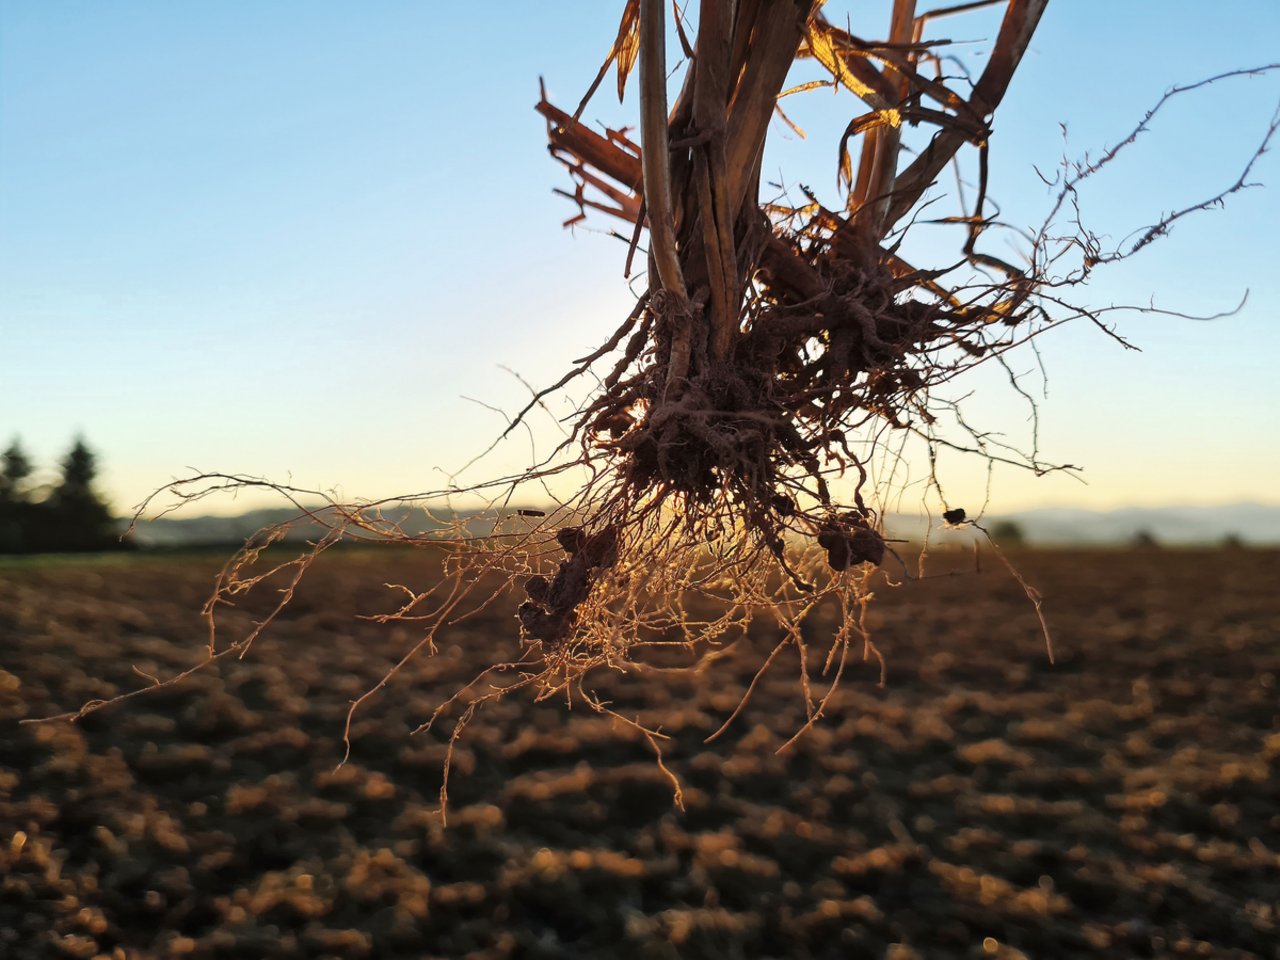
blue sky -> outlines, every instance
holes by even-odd
[[[540,74],[557,103],[574,106],[612,39],[619,3],[446,5],[422,2],[10,2],[0,7],[0,444],[17,434],[36,459],[51,465],[79,431],[102,454],[102,489],[121,510],[189,467],[252,474],[372,498],[436,487],[499,432],[505,421],[482,404],[515,409],[527,394],[505,365],[540,386],[606,336],[631,306],[619,244],[597,231],[560,229],[571,207],[550,192],[566,180],[545,153],[543,123],[532,110]],[[1280,221],[1280,151],[1260,161],[1253,177],[1269,184],[1179,227],[1169,239],[1098,279],[1083,299],[1094,304],[1149,301],[1188,312],[1216,312],[1251,294],[1239,315],[1211,324],[1144,316],[1120,321],[1142,353],[1125,352],[1084,324],[1051,332],[1040,343],[1050,389],[1041,404],[1040,444],[1048,457],[1083,465],[1088,483],[999,472],[994,485],[996,510],[1046,503],[1094,506],[1277,500],[1280,327],[1276,226]],[[1061,159],[1065,122],[1070,154],[1099,149],[1123,134],[1168,85],[1274,60],[1280,47],[1280,4],[1055,0],[995,124],[993,181],[1008,220],[1030,225],[1044,215],[1051,198],[1035,174]],[[1098,226],[1120,237],[1172,208],[1230,184],[1280,101],[1280,76],[1227,84],[1186,98],[1084,198]],[[857,104],[826,97],[787,105],[811,134],[801,142],[782,127],[770,159],[789,180],[833,185],[835,128]],[[1028,436],[1024,412],[998,378],[976,375],[972,414],[1017,440]],[[938,32],[978,41],[957,50],[979,62],[994,25],[958,17]],[[944,461],[952,500],[981,498],[983,470]],[[632,121],[634,104],[619,106],[605,85],[587,115],[615,126]],[[529,439],[519,436],[498,450],[486,469],[507,473],[528,461]],[[833,17],[874,10],[875,5],[830,3]],[[1014,362],[1018,370],[1036,368],[1030,353]]]

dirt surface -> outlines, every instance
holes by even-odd
[[[884,689],[875,664],[856,664],[824,719],[787,752],[775,752],[805,719],[795,653],[781,656],[733,727],[711,746],[702,742],[732,711],[775,638],[767,630],[702,672],[602,678],[597,690],[620,712],[663,726],[667,764],[683,785],[683,812],[645,740],[618,720],[517,695],[482,710],[456,750],[447,829],[436,811],[449,726],[411,737],[408,732],[492,657],[510,657],[515,629],[507,610],[459,631],[434,659],[422,659],[356,719],[351,761],[338,769],[344,711],[415,638],[412,630],[353,619],[392,601],[380,584],[429,575],[402,556],[348,554],[318,570],[285,619],[248,654],[187,682],[71,724],[17,724],[143,683],[131,668],[163,675],[199,660],[204,636],[196,613],[212,579],[210,561],[155,558],[0,567],[0,957],[324,957],[1280,957],[1280,694],[1280,554],[1155,552],[1023,554],[1020,566],[1045,595],[1059,659],[1049,666],[1033,613],[1020,589],[998,568],[880,590],[871,618],[889,666]]]

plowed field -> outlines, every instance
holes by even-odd
[[[537,957],[1280,957],[1280,554],[1259,551],[1151,552],[1024,553],[1017,562],[1044,594],[1058,659],[1049,665],[1032,608],[999,566],[880,590],[870,618],[889,670],[858,662],[821,722],[788,751],[776,752],[805,719],[797,657],[783,654],[723,738],[702,743],[732,711],[776,638],[766,628],[703,672],[601,677],[596,689],[619,712],[662,726],[666,764],[683,785],[683,811],[644,738],[610,717],[518,694],[482,709],[456,748],[447,828],[436,811],[449,726],[411,737],[410,730],[488,661],[513,655],[510,610],[470,623],[400,677],[355,720],[351,761],[339,768],[344,711],[415,639],[412,630],[353,618],[390,601],[380,583],[430,575],[405,556],[347,553],[317,569],[285,617],[240,661],[222,663],[185,683],[92,715],[79,723],[17,724],[145,683],[131,668],[166,675],[199,660],[204,637],[197,613],[215,569],[209,560],[152,557],[0,567],[0,955],[6,958]],[[967,570],[973,562],[952,555],[934,568]]]

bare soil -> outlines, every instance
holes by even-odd
[[[955,554],[934,564],[958,573],[879,592],[870,618],[889,665],[884,688],[876,664],[857,662],[822,722],[783,754],[775,752],[805,720],[798,658],[783,654],[729,732],[709,746],[702,742],[732,711],[775,638],[767,628],[701,672],[601,677],[596,689],[619,712],[662,726],[667,764],[683,785],[683,812],[645,740],[624,724],[581,708],[517,695],[482,709],[456,749],[447,828],[438,817],[441,769],[451,725],[409,736],[440,702],[487,663],[515,653],[511,608],[456,630],[436,657],[420,659],[354,721],[352,760],[339,768],[345,709],[416,639],[410,625],[389,627],[354,618],[394,602],[380,584],[430,576],[431,562],[401,555],[348,553],[318,567],[284,619],[240,661],[223,663],[186,683],[90,716],[79,723],[17,724],[145,683],[132,669],[164,675],[200,660],[205,639],[197,612],[212,583],[212,561],[164,557],[0,567],[0,954],[6,958],[533,957],[1280,957],[1280,590],[1278,553],[1155,551],[1027,553],[1016,560],[1045,595],[1058,661],[1049,665],[1033,612],[1019,587],[991,560],[981,575]],[[817,652],[828,642],[817,622],[808,639]],[[820,691],[821,652],[808,665]]]

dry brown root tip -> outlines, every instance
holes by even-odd
[[[885,542],[881,534],[870,526],[865,515],[855,510],[831,518],[818,530],[817,543],[827,552],[827,563],[834,571],[842,571],[862,563],[869,563],[878,566],[882,563],[886,549]]]

